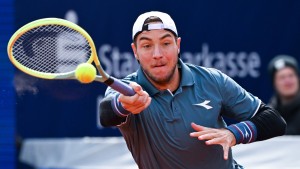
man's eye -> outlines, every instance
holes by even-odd
[[[150,45],[143,45],[143,48],[150,48]]]
[[[169,42],[165,42],[164,45],[167,46],[171,44]]]

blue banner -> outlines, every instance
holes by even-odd
[[[273,92],[271,80],[267,73],[267,64],[275,56],[279,54],[286,54],[294,56],[299,60],[300,52],[299,48],[300,40],[300,1],[295,0],[285,1],[276,0],[268,2],[259,0],[251,1],[166,1],[154,0],[150,2],[138,1],[123,1],[119,0],[109,1],[103,1],[91,0],[87,1],[55,0],[48,1],[44,0],[24,0],[16,0],[15,4],[16,12],[16,28],[36,19],[51,17],[65,18],[80,25],[89,33],[95,42],[100,60],[107,73],[117,78],[121,78],[134,71],[138,66],[130,47],[132,26],[139,14],[153,10],[169,13],[176,23],[179,35],[182,39],[181,48],[181,57],[184,61],[196,64],[219,69],[233,78],[248,91],[267,102]],[[76,81],[50,80],[35,79],[16,70],[14,78],[14,84],[17,98],[16,102],[17,132],[22,138],[35,137],[71,137],[94,136],[120,136],[119,130],[113,128],[102,128],[97,122],[98,103],[103,96],[106,86],[97,82],[87,85],[83,85]]]

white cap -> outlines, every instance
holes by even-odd
[[[145,30],[162,29],[168,29],[172,31],[178,36],[176,26],[173,20],[168,14],[162,12],[154,11],[150,11],[152,12],[147,12],[140,15],[135,22],[133,26],[132,33],[132,38],[133,40],[136,35],[136,34],[140,32]],[[147,18],[152,17],[150,16],[154,16],[160,18],[162,21],[162,23],[158,23],[150,24],[146,26],[144,26],[144,23]]]

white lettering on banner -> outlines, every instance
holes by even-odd
[[[228,52],[227,54],[223,52],[210,52],[208,44],[202,44],[202,51],[194,53],[190,52],[183,52],[181,55],[181,59],[185,62],[203,66],[208,67],[212,67],[218,69],[226,74],[231,77],[235,77],[244,78],[248,76],[254,78],[258,78],[260,75],[259,69],[261,65],[260,55],[256,52],[252,52],[248,53],[243,51],[239,52]],[[101,64],[104,68],[107,73],[113,76],[118,78],[122,78],[131,73],[137,70],[138,64],[132,52],[120,52],[119,47],[113,47],[109,44],[103,44],[99,49],[98,54],[100,58]]]
[[[76,24],[78,24],[78,18],[79,20],[77,12],[74,10],[71,9],[67,11],[65,15],[65,19],[72,22]]]
[[[207,44],[203,44],[202,47],[202,51],[198,53],[184,52],[181,55],[181,57],[184,62],[191,63],[198,65],[201,65],[207,67],[212,67],[218,69],[226,74],[231,77],[235,77],[244,78],[247,76],[249,76],[253,78],[258,78],[260,75],[259,69],[261,65],[260,55],[256,52],[252,52],[248,53],[244,52],[229,52],[226,54],[222,52],[209,52],[209,47]]]
[[[131,73],[137,70],[138,66],[138,64],[134,57],[132,53],[128,52],[125,52],[121,53],[117,47],[112,47],[108,44],[104,44],[99,48],[98,55],[99,55],[101,64],[104,68],[107,73],[117,78],[121,78],[126,76]]]

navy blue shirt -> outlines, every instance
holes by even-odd
[[[150,106],[139,114],[135,115],[131,114],[127,117],[126,121],[118,126],[125,139],[127,145],[140,169],[223,169],[228,169],[235,168],[235,161],[233,160],[231,150],[228,159],[224,161],[222,145],[206,145],[205,142],[189,136],[190,133],[194,131],[191,126],[192,122],[206,127],[217,128],[223,128],[227,126],[222,117],[225,116],[240,121],[250,119],[257,111],[261,102],[259,99],[246,91],[229,77],[216,69],[186,64],[179,60],[179,64],[181,75],[181,81],[179,86],[175,93],[168,90],[160,91],[149,82],[141,69],[125,78],[127,80],[134,81],[141,85],[144,90],[147,91],[152,99]],[[109,88],[106,95],[117,94],[113,90]]]

